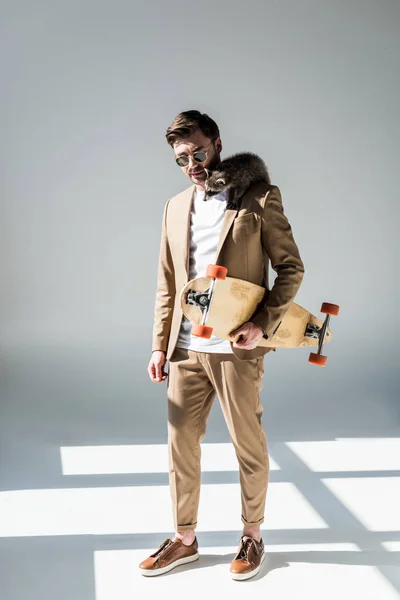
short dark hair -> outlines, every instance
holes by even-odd
[[[204,135],[214,141],[216,139],[220,136],[219,128],[215,121],[208,116],[208,115],[197,110],[190,110],[179,113],[175,118],[172,124],[166,129],[166,139],[168,144],[173,147],[174,143],[179,139],[188,137],[197,130],[200,129]]]

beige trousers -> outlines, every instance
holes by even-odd
[[[215,396],[219,398],[221,407],[238,460],[241,492],[242,522],[251,528],[263,523],[269,475],[269,461],[266,436],[261,423],[263,408],[260,399],[264,369],[264,356],[244,361],[238,359],[234,354],[197,352],[176,347],[170,359],[167,383],[168,414],[169,483],[172,502],[175,531],[196,529],[200,492],[201,473],[200,460],[201,453],[200,442],[205,435],[207,421]]]

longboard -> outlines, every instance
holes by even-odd
[[[183,314],[192,322],[192,334],[201,337],[210,338],[212,334],[225,340],[235,341],[239,338],[229,334],[245,322],[250,320],[265,295],[265,288],[244,280],[227,276],[227,268],[217,265],[209,265],[206,272],[206,276],[190,280],[182,289],[180,293],[180,304]],[[332,337],[332,332],[328,327],[330,315],[337,316],[339,312],[339,305],[324,302],[321,307],[321,312],[327,314],[324,323],[310,312],[296,303],[292,302],[271,338],[261,338],[257,346],[277,348],[294,348],[312,346],[318,346],[318,352],[310,354],[309,361],[320,366],[325,366],[328,357],[321,355],[323,343],[331,341]]]

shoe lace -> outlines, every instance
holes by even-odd
[[[241,540],[241,546],[239,552],[238,558],[247,558],[247,556],[250,546],[253,544],[255,551],[255,552],[258,556],[259,552],[257,546],[252,538],[247,537],[247,538]]]

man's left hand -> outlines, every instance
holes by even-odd
[[[240,338],[233,342],[233,346],[237,348],[250,350],[256,348],[260,340],[263,336],[263,331],[261,327],[254,323],[249,321],[242,324],[238,329],[232,330],[229,334],[231,338],[238,338],[240,335]]]

